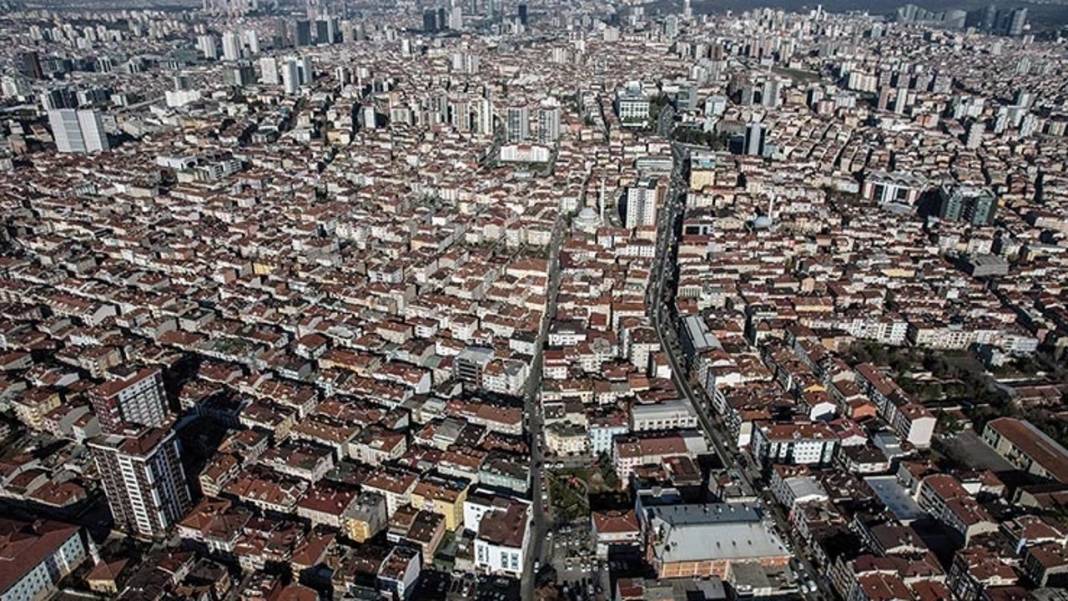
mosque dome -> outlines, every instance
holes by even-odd
[[[760,215],[753,220],[752,224],[755,229],[769,229],[773,225],[773,221],[771,217],[767,215]]]
[[[600,218],[596,211],[587,206],[588,207],[583,208],[575,218],[574,224],[577,229],[584,231],[595,231],[601,224]]]

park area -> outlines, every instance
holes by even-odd
[[[592,467],[577,467],[552,470],[546,472],[553,511],[560,522],[565,523],[588,519],[590,511],[590,498],[616,494],[619,490],[619,480],[609,461],[602,460]]]

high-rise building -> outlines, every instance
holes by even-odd
[[[199,35],[197,41],[197,45],[203,57],[208,60],[214,60],[218,58],[218,51],[215,37],[209,34]]]
[[[982,142],[983,135],[985,131],[985,122],[977,120],[971,123],[968,127],[965,143],[965,147],[972,149],[978,148]]]
[[[297,20],[295,27],[295,42],[296,46],[310,46],[313,42],[313,35],[312,22],[308,20]]]
[[[765,148],[766,138],[766,128],[763,123],[757,122],[752,122],[747,125],[744,144],[744,154],[756,156],[763,156]]]
[[[284,90],[287,95],[294,95],[298,93],[301,83],[300,70],[296,59],[290,58],[285,61],[281,73]]]
[[[161,371],[157,368],[146,368],[136,370],[127,370],[114,374],[115,377],[91,389],[88,396],[102,428],[106,432],[118,432],[123,430],[125,423],[156,427],[162,426],[167,420],[166,398]]]
[[[356,23],[351,20],[346,19],[341,22],[339,26],[341,39],[344,43],[351,44],[357,41],[364,39],[363,26],[361,23]]]
[[[360,108],[359,113],[359,120],[363,127],[370,130],[376,129],[377,125],[377,117],[375,107],[373,102]]]
[[[1023,35],[1027,22],[1027,18],[1028,8],[1016,8],[1009,12],[1006,35],[1013,36],[1019,36]]]
[[[19,53],[17,62],[20,72],[27,77],[34,79],[43,79],[44,76],[39,55],[36,51],[26,51]]]
[[[983,9],[980,26],[981,29],[988,32],[993,31],[997,23],[997,8],[993,3]]]
[[[434,33],[439,31],[437,15],[437,11],[433,9],[427,9],[423,11],[423,31],[429,33]]]
[[[677,16],[672,14],[670,14],[665,17],[663,25],[663,31],[666,38],[672,39],[678,36],[679,32],[679,20]]]
[[[517,16],[519,21],[523,26],[527,26],[529,22],[528,7],[527,3],[519,3],[517,7]]]
[[[474,103],[475,115],[474,122],[471,126],[481,135],[489,135],[493,133],[494,109],[492,101],[486,97],[481,97]]]
[[[908,89],[905,87],[901,87],[896,90],[894,101],[894,112],[897,114],[904,114],[907,105],[908,95]]]
[[[506,136],[509,143],[513,143],[525,141],[530,138],[529,115],[529,109],[525,106],[516,106],[507,108],[506,129]]]
[[[764,107],[769,108],[775,108],[781,105],[781,81],[777,78],[772,78],[766,79],[763,85],[761,96],[761,102]]]
[[[316,43],[320,45],[326,45],[335,43],[336,33],[336,21],[332,18],[329,17],[315,21],[315,35]]]
[[[1014,104],[1023,107],[1031,107],[1034,103],[1034,94],[1024,89],[1018,89],[1014,96]]]
[[[704,108],[706,114],[718,117],[722,116],[725,113],[728,106],[728,100],[726,96],[720,95],[713,95],[706,98]]]
[[[135,536],[150,538],[163,536],[175,522],[181,519],[191,506],[191,499],[180,457],[180,444],[170,428],[127,429],[121,433],[102,435],[89,441],[88,445],[107,499],[116,527]]]
[[[45,111],[50,111],[58,109],[73,108],[78,107],[77,96],[70,88],[56,88],[40,93],[40,99],[42,107]]]
[[[448,29],[455,31],[460,31],[463,27],[463,17],[462,8],[458,5],[451,8],[448,18]]]
[[[877,110],[884,111],[889,109],[890,101],[892,97],[892,88],[888,86],[884,86],[879,89],[879,92],[877,102]]]
[[[249,54],[253,56],[259,54],[260,50],[260,46],[257,32],[254,30],[245,30],[243,35],[245,46],[247,47]]]
[[[227,85],[239,87],[243,87],[253,84],[256,80],[255,70],[250,62],[246,61],[239,61],[224,71],[224,80]]]
[[[1039,121],[1037,116],[1033,113],[1027,113],[1022,120],[1019,126],[1019,135],[1022,137],[1028,137],[1034,134],[1039,129]]]
[[[314,74],[312,61],[310,57],[304,56],[297,61],[297,66],[300,84],[303,85],[310,84],[314,78]]]
[[[940,206],[939,217],[948,221],[964,221],[976,226],[988,225],[993,222],[997,206],[997,199],[995,193],[988,188],[966,185],[943,184],[939,190]]]
[[[271,44],[274,48],[281,48],[289,46],[293,44],[295,40],[295,31],[291,36],[287,21],[283,19],[275,19],[270,38]]]
[[[560,136],[561,118],[561,107],[555,98],[549,98],[542,102],[539,111],[539,125],[538,134],[540,143],[546,145],[554,145],[558,140]]]
[[[0,78],[0,93],[5,98],[14,98],[21,99],[32,95],[32,88],[26,79],[22,75],[14,76],[10,76],[6,75]]]
[[[625,227],[632,228],[655,225],[658,208],[666,192],[666,188],[660,184],[656,178],[647,178],[640,181],[635,185],[628,187],[625,202],[623,206],[624,211],[623,218]]]
[[[277,59],[273,57],[262,57],[259,61],[260,71],[261,69],[260,83],[267,85],[276,85],[280,83],[280,77]]]
[[[99,112],[92,110],[59,109],[49,111],[49,121],[55,143],[59,152],[64,153],[92,153],[109,149],[108,138]]]
[[[232,31],[227,31],[222,35],[223,55],[224,60],[231,61],[238,61],[241,57],[241,44],[237,33]]]

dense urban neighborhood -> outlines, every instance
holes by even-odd
[[[1068,601],[1068,39],[1048,17],[1061,1],[912,5],[834,12],[817,5],[725,7],[714,1],[394,0],[0,0],[0,540],[0,600],[391,601]]]

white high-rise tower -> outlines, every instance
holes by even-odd
[[[62,153],[91,153],[109,149],[107,134],[104,130],[103,122],[99,112],[92,110],[59,109],[48,112],[49,122],[58,151]]]

